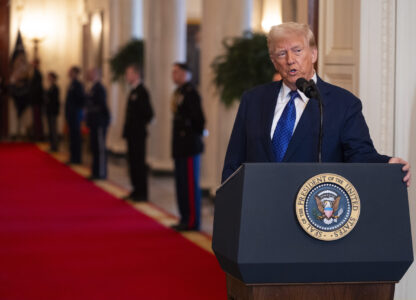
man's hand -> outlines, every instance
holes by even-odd
[[[388,163],[404,164],[403,165],[402,171],[406,172],[406,174],[404,178],[403,179],[403,183],[404,181],[407,185],[408,188],[410,185],[411,179],[410,164],[406,161],[400,158],[398,158],[394,157],[390,159]]]

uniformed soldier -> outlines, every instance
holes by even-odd
[[[124,198],[134,201],[148,201],[148,169],[146,163],[146,148],[147,126],[152,119],[154,115],[150,100],[149,94],[142,82],[141,77],[141,71],[140,66],[133,64],[126,68],[125,75],[126,80],[131,88],[127,101],[127,106],[123,133],[123,137],[127,140],[129,171],[130,177],[133,189],[130,195]]]
[[[172,154],[175,164],[175,177],[177,201],[181,218],[179,223],[171,227],[178,231],[199,230],[200,226],[201,194],[199,183],[200,155],[203,151],[203,145],[202,138],[205,124],[205,120],[201,105],[201,99],[199,93],[190,82],[192,75],[187,65],[182,63],[175,63],[173,66],[172,76],[173,80],[177,87],[174,93],[172,102],[173,120]]]
[[[101,82],[101,70],[94,68],[88,71],[87,78],[92,84],[91,88],[87,94],[86,109],[86,123],[90,131],[90,144],[92,156],[92,163],[90,180],[102,179],[106,179],[107,173],[106,134],[110,119],[110,115],[106,98],[106,91]]]
[[[44,135],[42,116],[44,101],[43,77],[39,69],[40,65],[40,60],[36,58],[33,62],[33,72],[30,83],[30,93],[31,101],[33,112],[33,136],[35,141],[43,141]]]
[[[56,83],[57,81],[57,74],[53,72],[49,72],[47,78],[48,79],[49,87],[46,92],[46,112],[48,124],[49,133],[50,149],[51,152],[56,152],[58,149],[58,144],[57,123],[57,119],[59,112],[60,105],[59,96],[59,88]]]
[[[82,84],[78,79],[81,69],[75,66],[69,70],[69,77],[71,81],[67,92],[65,110],[65,114],[69,129],[70,159],[68,163],[73,164],[81,164],[81,151],[82,141],[81,132],[82,110],[85,104],[85,97],[84,88]]]

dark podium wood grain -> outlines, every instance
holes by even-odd
[[[228,274],[227,275],[227,300],[278,300],[282,299],[287,300],[319,300],[324,299],[333,300],[393,300],[395,286],[395,282],[379,282],[357,283],[334,283],[300,284],[252,284],[248,285]]]

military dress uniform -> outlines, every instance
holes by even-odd
[[[30,83],[30,93],[31,101],[33,112],[33,130],[34,138],[37,142],[44,138],[44,132],[43,127],[42,116],[44,101],[43,79],[42,75],[36,67],[34,70],[33,76]]]
[[[52,151],[57,151],[58,147],[57,121],[57,119],[59,112],[60,105],[59,98],[59,89],[57,85],[53,83],[46,92],[46,112],[48,124],[49,133],[50,149]]]
[[[82,110],[85,104],[85,97],[84,88],[81,82],[74,78],[70,84],[67,92],[65,110],[65,114],[68,125],[69,131],[70,153],[70,163],[79,164],[81,163],[81,151],[82,141],[81,132]]]
[[[107,104],[105,87],[100,82],[96,82],[91,88],[87,95],[86,110],[86,123],[90,131],[90,144],[92,156],[92,170],[91,179],[105,179],[107,176],[107,164],[106,141],[106,134],[110,119],[110,113]]]
[[[172,154],[175,164],[175,180],[177,201],[181,217],[179,226],[183,229],[195,230],[199,230],[200,225],[201,193],[199,183],[200,155],[203,151],[204,146],[202,141],[205,119],[202,109],[200,95],[192,84],[188,82],[175,89],[172,102],[172,108],[174,116],[173,122]]]
[[[151,104],[149,94],[143,84],[140,84],[132,89],[128,97],[125,121],[123,132],[123,136],[127,141],[128,153],[129,173],[133,189],[130,198],[136,201],[147,201],[148,197],[148,173],[147,166],[145,161],[146,157],[146,149],[147,127],[148,123],[152,120],[154,114]]]

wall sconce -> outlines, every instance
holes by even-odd
[[[102,29],[102,17],[100,12],[97,12],[93,14],[91,20],[90,28],[92,36],[97,39],[100,37],[101,37]]]
[[[103,61],[103,21],[104,17],[102,11],[96,11],[90,15],[90,21],[89,28],[90,33],[88,38],[87,36],[87,41],[86,46],[89,52],[88,57],[89,62],[87,65],[101,68]]]
[[[38,52],[39,44],[46,38],[47,34],[47,30],[48,28],[45,19],[40,16],[36,16],[31,14],[32,15],[26,15],[23,19],[21,24],[20,29],[23,35],[24,36],[29,39],[34,43],[34,58],[38,60]]]
[[[272,26],[277,25],[282,23],[282,4],[281,0],[267,0],[263,2],[263,8],[261,25],[264,32],[268,33],[270,30]]]

